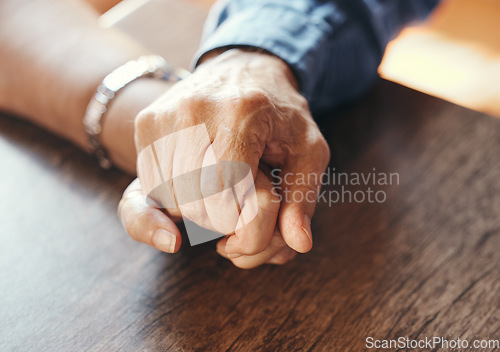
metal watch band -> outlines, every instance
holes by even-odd
[[[119,90],[135,80],[144,77],[151,77],[168,81],[178,81],[188,76],[189,72],[183,69],[173,67],[166,62],[161,56],[155,55],[150,55],[146,56],[142,56],[135,60],[130,61],[119,67],[106,76],[98,87],[96,92],[88,104],[84,117],[83,122],[88,138],[90,151],[97,159],[100,166],[105,169],[111,169],[112,163],[100,140],[100,135],[102,131],[102,127],[103,119],[111,101],[113,100]]]

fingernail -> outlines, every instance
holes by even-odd
[[[152,240],[156,248],[163,251],[170,253],[174,253],[175,249],[176,240],[176,236],[173,234],[161,228],[156,230],[153,236]]]
[[[311,244],[313,244],[312,233],[310,225],[311,223],[311,219],[306,215],[304,215],[302,228],[303,230],[306,234],[311,242]]]

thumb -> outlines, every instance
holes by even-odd
[[[278,178],[281,200],[279,219],[280,230],[285,241],[289,247],[299,252],[304,253],[311,249],[313,243],[311,227],[311,221],[315,208],[319,192],[321,188],[321,177],[327,166],[330,156],[329,148],[323,138],[311,148],[308,148],[308,152],[289,159]]]

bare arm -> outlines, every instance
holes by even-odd
[[[149,52],[137,43],[118,31],[100,28],[97,24],[97,13],[86,3],[75,0],[35,0],[29,1],[1,0],[0,8],[0,109],[25,117],[86,149],[87,141],[82,122],[86,106],[100,81],[110,72],[127,61]],[[103,125],[103,143],[110,153],[116,164],[131,173],[135,173],[136,154],[133,138],[133,122],[137,113],[160,95],[168,88],[169,84],[149,79],[142,79],[126,87],[113,102]]]

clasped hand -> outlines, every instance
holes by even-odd
[[[119,215],[129,235],[136,240],[172,254],[180,248],[181,236],[175,223],[184,217],[201,226],[228,234],[217,242],[217,252],[241,268],[251,268],[264,263],[282,264],[293,258],[297,252],[308,252],[312,247],[312,235],[310,223],[315,207],[320,184],[304,182],[304,175],[317,174],[317,180],[328,164],[330,156],[329,148],[312,117],[305,99],[298,93],[296,81],[287,65],[280,59],[268,54],[232,49],[218,55],[208,56],[191,76],[175,85],[138,115],[135,121],[135,141],[138,154],[137,167],[138,177],[125,191],[119,206]],[[222,183],[236,176],[232,171],[224,177],[201,171],[190,174],[190,182],[176,182],[176,176],[192,170],[205,170],[204,166],[217,164],[223,161],[232,161],[247,164],[254,181],[217,195],[213,188],[228,189]],[[288,181],[277,186],[270,174],[270,169],[280,169],[281,179]],[[237,211],[226,205],[228,195],[240,201]],[[246,214],[254,214],[249,222],[241,224],[241,217]],[[204,126],[205,134],[197,132],[196,126]],[[194,199],[186,205],[179,199]],[[154,200],[154,204],[145,201],[147,196]],[[163,182],[167,187],[156,187]],[[203,197],[208,193],[213,196]]]

